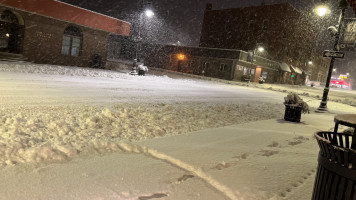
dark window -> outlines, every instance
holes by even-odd
[[[220,66],[219,71],[227,71],[227,65],[223,63],[221,63]]]
[[[282,36],[284,39],[285,37],[286,39],[287,35],[286,31],[283,31]]]
[[[121,43],[117,41],[110,41],[108,45],[108,58],[111,59],[118,59],[120,58],[121,48]]]
[[[208,69],[209,67],[209,62],[204,62],[204,70]]]
[[[66,28],[64,32],[62,44],[62,48],[61,53],[65,55],[78,56],[79,56],[79,53],[81,45],[82,38],[82,34],[79,28],[72,26],[70,26]]]
[[[269,21],[268,20],[264,20],[262,26],[263,29],[267,29],[268,27],[268,23]]]
[[[254,29],[255,22],[253,21],[255,20],[250,20],[248,26],[248,30],[250,30]]]
[[[2,12],[0,19],[2,21],[16,24],[20,23],[18,21],[18,19],[15,14],[14,15],[11,11],[7,10],[4,10],[6,11]]]

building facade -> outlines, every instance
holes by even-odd
[[[27,0],[23,1],[3,0],[0,3],[0,57],[6,55],[21,55],[29,62],[60,65],[67,65],[85,67],[104,67],[107,60],[120,55],[116,52],[120,47],[120,43],[116,41],[111,42],[114,35],[124,36],[128,36],[130,31],[130,24],[126,22],[107,16],[61,2],[53,0]]]
[[[228,80],[245,81],[248,79],[255,82],[254,76],[250,76],[250,70],[253,65],[256,69],[256,73],[260,73],[266,82],[273,83],[279,79],[281,64],[277,62],[258,56],[254,56],[254,62],[251,62],[250,53],[241,50],[225,49],[208,48],[200,47],[191,47],[167,45],[157,45],[145,44],[143,47],[143,61],[147,66],[186,73]],[[264,70],[260,70],[263,65]],[[287,74],[288,77],[290,75],[290,71]]]
[[[285,63],[290,67],[292,75],[289,78],[284,75],[278,80],[282,83],[301,84],[308,73],[311,78],[317,77],[320,72],[310,71],[309,65],[311,60],[315,65],[319,63],[322,58],[322,53],[314,54],[315,28],[304,15],[288,3],[281,3],[283,4],[263,5],[251,7],[226,9],[222,10],[213,10],[211,4],[208,4],[205,11],[200,42],[200,47],[239,49],[246,51],[252,51],[256,50],[257,46],[262,45],[265,49],[264,57],[281,63]],[[313,67],[317,69],[320,67]]]

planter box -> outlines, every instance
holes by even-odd
[[[299,122],[300,122],[301,118],[301,115],[302,107],[298,105],[294,104],[285,104],[285,113],[284,118],[286,121]]]

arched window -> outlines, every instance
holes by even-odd
[[[82,34],[80,29],[74,26],[68,26],[65,30],[64,32],[62,44],[62,49],[61,53],[65,55],[75,56],[79,56],[80,47],[81,47]]]
[[[19,22],[17,16],[15,14],[8,10],[6,10],[2,12],[0,18],[1,21],[15,24],[19,24]]]

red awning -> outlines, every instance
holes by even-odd
[[[353,9],[355,12],[356,15],[356,0],[348,0],[348,1],[350,5]]]
[[[121,35],[128,36],[130,32],[130,23],[120,20],[98,13],[78,7],[65,3],[55,0],[0,0],[0,4],[17,9],[42,15],[69,22],[93,28],[117,34]]]

